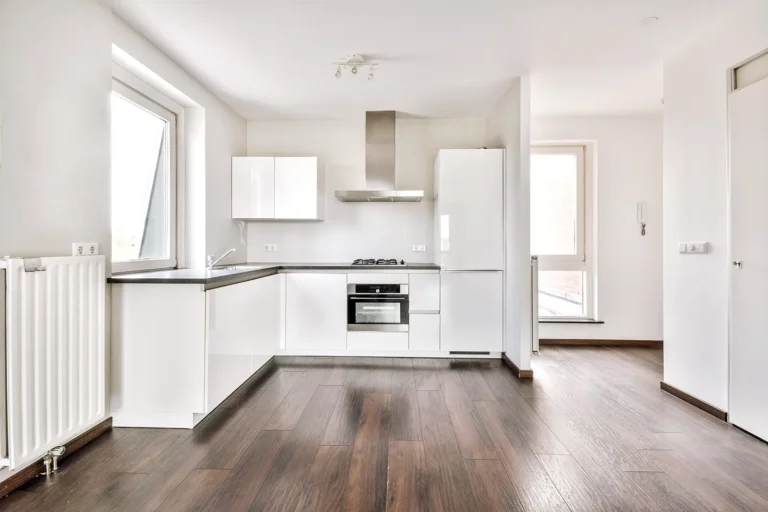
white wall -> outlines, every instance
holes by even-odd
[[[597,277],[597,316],[605,325],[540,324],[540,338],[568,339],[663,340],[662,286],[662,115],[638,115],[613,117],[554,117],[534,118],[531,123],[532,141],[588,142],[593,151],[592,181],[586,186],[596,191],[596,205],[593,200],[593,213],[597,247],[588,249]],[[636,204],[646,202],[647,236],[641,236],[636,217]]]
[[[111,43],[109,10],[91,0],[3,0],[0,4],[0,120],[2,155],[0,166],[0,255],[27,256],[47,256],[71,254],[71,242],[98,242],[103,252],[109,256],[111,246],[109,196],[110,137]]]
[[[505,284],[505,354],[521,369],[530,369],[531,349],[531,300],[530,249],[530,150],[530,81],[528,76],[516,79],[510,90],[502,99],[495,111],[487,121],[488,138],[490,146],[505,148],[505,257],[506,261]]]
[[[156,47],[115,15],[113,25],[113,42],[122,50],[138,61],[200,107],[192,113],[204,118],[204,148],[194,148],[196,154],[188,163],[189,185],[194,188],[187,197],[192,199],[187,209],[189,213],[188,240],[191,245],[186,266],[199,267],[204,265],[206,255],[219,255],[229,248],[237,248],[238,252],[225,261],[230,263],[246,261],[246,244],[241,242],[240,230],[236,222],[231,219],[231,157],[246,155],[246,122]],[[195,175],[195,168],[204,174],[204,178]],[[182,104],[187,102],[181,98],[174,98]],[[194,182],[195,176],[201,179],[200,183]]]
[[[723,410],[728,409],[728,279],[730,268],[728,252],[727,105],[726,70],[768,48],[768,4],[764,3],[739,19],[731,20],[664,62],[664,172],[663,185],[664,233],[663,256],[664,288],[664,381]],[[677,242],[690,240],[709,241],[711,253],[701,256],[686,256],[677,254]]]
[[[392,257],[412,262],[433,262],[433,165],[439,148],[478,148],[486,144],[484,119],[429,119],[398,118],[396,126],[396,187],[402,189],[424,189],[425,197],[421,203],[343,203],[333,197],[336,190],[365,189],[365,121],[362,113],[358,119],[342,121],[248,121],[247,146],[249,156],[318,156],[325,171],[325,220],[321,222],[250,222],[248,226],[248,261],[315,262],[350,262],[356,258]],[[264,244],[277,244],[279,252],[264,252]],[[427,252],[412,252],[413,244],[427,245]]]
[[[240,231],[230,215],[230,156],[245,154],[245,122],[150,43],[94,0],[5,0],[0,3],[0,121],[2,147],[0,169],[0,255],[29,256],[70,254],[72,241],[99,242],[102,253],[109,256],[111,247],[109,170],[110,166],[109,141],[110,123],[109,104],[112,70],[112,43],[117,42],[121,47],[198,102],[205,110],[206,126],[204,157],[205,183],[203,217],[204,233],[197,260],[203,263],[205,254],[218,253],[229,247],[239,247],[239,260],[245,260],[245,244],[240,244]]]

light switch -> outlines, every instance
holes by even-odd
[[[708,253],[708,246],[707,242],[694,242],[688,244],[688,253],[703,254]]]
[[[708,242],[678,242],[678,252],[682,254],[704,254],[708,253]]]

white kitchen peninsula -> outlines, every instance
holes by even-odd
[[[431,264],[406,265],[395,268],[362,269],[345,264],[254,264],[214,270],[174,270],[121,275],[110,278],[112,294],[111,412],[115,426],[192,428],[249,378],[267,365],[275,355],[421,357],[455,357],[440,347],[440,268]],[[348,332],[347,288],[349,283],[380,283],[404,283],[410,287],[410,331],[394,333],[372,333]],[[486,357],[500,357],[500,353],[489,353]]]

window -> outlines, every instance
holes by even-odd
[[[176,167],[176,114],[119,81],[113,79],[113,91],[111,97],[111,202],[112,224],[112,253],[113,271],[118,272],[176,267],[177,226],[176,187],[177,176]]]
[[[539,256],[539,288],[538,293],[540,317],[575,318],[591,318],[593,314],[590,263],[588,256],[588,242],[585,157],[585,146],[572,145],[544,145],[531,147],[531,253]]]

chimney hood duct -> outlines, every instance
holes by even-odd
[[[395,111],[368,111],[366,115],[366,190],[358,190],[336,191],[335,195],[337,199],[346,202],[420,202],[424,196],[424,190],[395,190]]]

